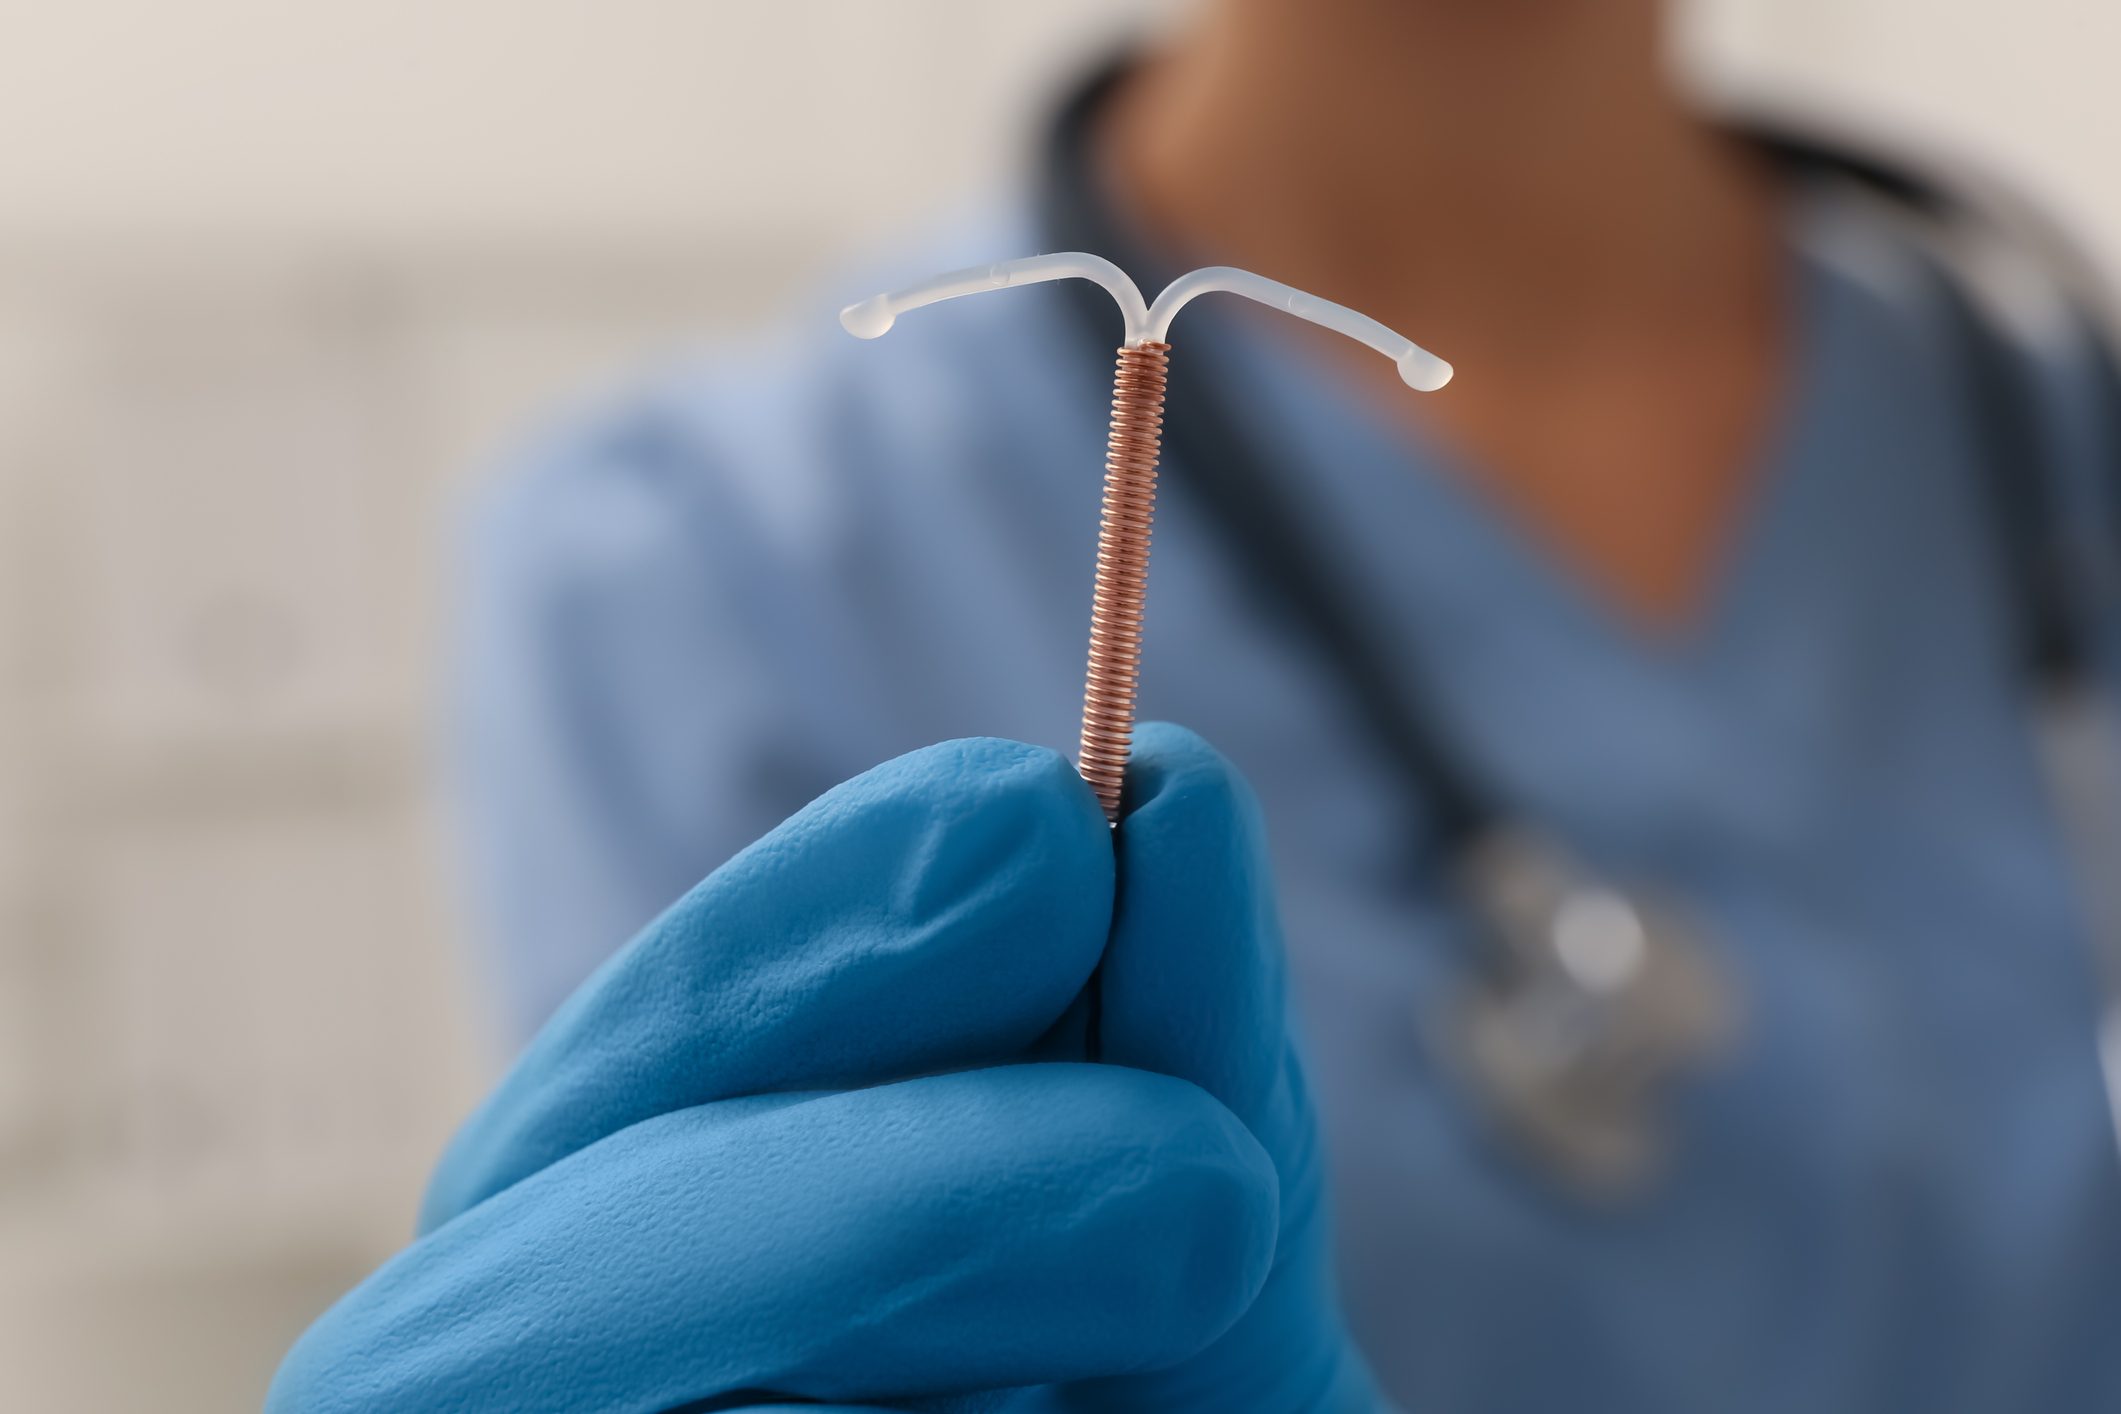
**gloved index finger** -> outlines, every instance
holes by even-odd
[[[528,1410],[635,1411],[874,1400],[932,1409],[951,1395],[1169,1367],[1219,1337],[1247,1308],[1274,1260],[1277,1180],[1266,1155],[1232,1115],[1193,1085],[1118,1066],[1003,1065],[842,1092],[739,1100],[660,1115],[569,1156],[415,1243],[342,1300],[296,1346],[276,1379],[271,1414],[519,1414]]]
[[[625,947],[561,1008],[451,1144],[431,1184],[420,1222],[423,1232],[569,1154],[648,1117],[724,1098],[764,1091],[863,1085],[1005,1057],[1027,1046],[1065,1010],[1095,967],[1111,918],[1113,863],[1108,831],[1092,795],[1065,759],[1040,747],[974,738],[914,751],[835,788],[721,867]]]

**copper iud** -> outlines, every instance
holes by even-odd
[[[1423,392],[1442,387],[1451,378],[1451,366],[1381,324],[1352,310],[1240,269],[1207,267],[1176,279],[1149,305],[1131,280],[1112,262],[1087,253],[1060,253],[967,269],[851,305],[841,312],[841,324],[856,337],[875,338],[886,332],[902,312],[953,297],[1062,278],[1091,279],[1113,295],[1125,320],[1125,336],[1117,354],[1107,450],[1078,763],[1110,823],[1119,822],[1124,771],[1133,736],[1148,562],[1172,318],[1183,305],[1199,295],[1217,291],[1235,293],[1342,333],[1393,360],[1407,385]]]
[[[1119,349],[1115,372],[1080,733],[1078,769],[1092,787],[1109,821],[1118,820],[1124,767],[1131,747],[1169,344],[1151,341]]]

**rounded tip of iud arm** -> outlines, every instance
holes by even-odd
[[[895,322],[895,317],[886,295],[879,295],[848,306],[840,312],[839,319],[844,329],[857,338],[874,339],[889,331]]]
[[[1397,368],[1402,379],[1409,387],[1422,392],[1434,392],[1446,386],[1453,378],[1455,371],[1451,364],[1419,348],[1411,348],[1396,360]]]

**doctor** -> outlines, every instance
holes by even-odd
[[[1450,358],[1462,376],[1445,394],[1408,400],[1383,362],[1241,309],[1201,309],[1184,341],[1216,352],[1218,406],[1295,506],[1384,653],[1355,676],[1214,512],[1216,468],[1173,459],[1151,582],[1143,703],[1215,743],[1258,793],[1271,857],[1206,872],[1229,887],[1163,915],[1179,956],[1187,930],[1272,869],[1330,1186],[1344,1327],[1325,1294],[1294,1321],[1189,1305],[1190,1326],[1041,1379],[1169,1363],[1234,1320],[1257,1321],[1255,1354],[1331,1370],[1299,1407],[1270,1394],[1197,1408],[1367,1407],[1357,1350],[1409,1411],[2017,1411],[2121,1408],[2121,1174],[2095,1040],[2101,999],[2087,904],[2035,756],[2019,561],[1998,520],[1959,308],[1903,214],[1697,112],[1668,78],[1658,0],[1217,0],[1166,48],[1090,81],[1061,112],[1030,182],[836,295],[1044,249],[1095,248],[1131,267],[1233,263],[1356,306]],[[940,307],[871,346],[844,339],[821,295],[789,345],[683,367],[554,431],[481,512],[464,638],[464,767],[496,976],[525,1032],[560,1014],[444,1167],[427,1237],[297,1354],[302,1389],[370,1370],[406,1310],[447,1313],[489,1374],[522,1358],[480,1315],[481,1270],[537,1271],[598,1239],[490,1209],[510,1182],[687,1094],[655,1037],[710,1026],[712,1011],[641,1022],[630,1007],[707,983],[670,979],[669,917],[563,1007],[618,943],[804,801],[883,760],[948,737],[1073,738],[1110,349],[1050,287]],[[1455,1070],[1437,1027],[1481,955],[1444,863],[1450,796],[1466,794],[1683,903],[1737,1008],[1726,1044],[1660,1100],[1660,1163],[1626,1193],[1586,1196],[1541,1164]],[[1216,1290],[1287,1287],[1256,1246],[1306,1254],[1324,1231],[1261,1236],[1260,1164],[1303,1193],[1307,1118],[1263,1124],[1196,1059],[1148,1061],[1108,977],[1106,1058],[1198,1085],[1226,1109],[1200,1110],[1192,1093],[1018,1102],[966,1152],[1030,1155],[1041,1116],[1113,1114],[1108,1138],[1164,1112],[1218,1178],[1125,1229],[1199,1241]],[[937,1063],[814,1064],[838,1011],[916,1015],[923,992],[886,977],[747,1050],[742,1093],[852,1086],[1024,1054],[1066,1012],[1099,916],[991,938],[953,964],[1050,948],[1055,974],[978,1000],[1003,1031]],[[994,851],[995,877],[1109,910],[1115,959],[1133,936],[1128,847],[1252,860],[1244,791],[1191,736],[1154,732],[1134,810],[1171,809],[1171,779],[1215,780],[1213,820],[1121,825],[1117,904],[1083,862],[1063,786],[1042,776],[1037,817],[1074,845]],[[2055,480],[2046,504],[2062,527],[2113,526],[2116,448],[2066,320],[2053,342],[2007,344]],[[819,934],[786,923],[810,892],[889,887],[834,854],[772,849],[784,877],[740,926],[685,931],[717,978]],[[771,1263],[727,1237],[747,1298],[715,1319],[825,1348],[863,1317],[758,1277]],[[933,1211],[859,1185],[909,1155],[852,1141],[801,1190],[889,1229]],[[1046,765],[925,754],[861,798],[907,791],[947,823],[951,792]],[[959,1379],[901,1384],[870,1397],[978,1387],[1014,1335],[980,1323],[896,1335],[896,1350],[988,1346]],[[1404,771],[1364,690],[1416,705],[1448,793]],[[2111,686],[2117,616],[2092,593],[2069,605],[2087,678]],[[587,1075],[617,1119],[548,1121],[555,1075]],[[738,1300],[679,1262],[643,1303]],[[970,1219],[927,1227],[940,1251],[1009,1240]],[[832,1393],[763,1361],[745,1395]],[[599,1026],[649,1039],[608,1065],[579,1060]],[[1005,1298],[1118,1302],[1056,1276]],[[522,1236],[508,1260],[465,1258],[483,1223]],[[678,1379],[617,1408],[723,1394]],[[832,1153],[833,1118],[801,1105],[813,1148]],[[1105,1391],[1087,1407],[1197,1407]],[[441,1282],[464,1303],[389,1305]],[[997,1199],[1012,1231],[1051,1231]],[[631,1182],[669,1181],[650,1153]],[[573,1356],[600,1359],[593,1322]]]

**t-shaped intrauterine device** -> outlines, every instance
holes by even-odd
[[[861,339],[878,338],[906,311],[968,294],[1066,278],[1095,281],[1114,297],[1125,319],[1125,338],[1118,352],[1109,434],[1078,765],[1111,823],[1119,819],[1123,775],[1132,740],[1146,578],[1172,318],[1191,299],[1216,291],[1235,293],[1341,333],[1394,361],[1405,384],[1422,392],[1441,388],[1453,377],[1451,366],[1378,322],[1356,311],[1241,269],[1211,266],[1180,276],[1149,305],[1134,282],[1114,263],[1092,254],[1068,251],[962,270],[848,306],[839,317],[844,328]]]

